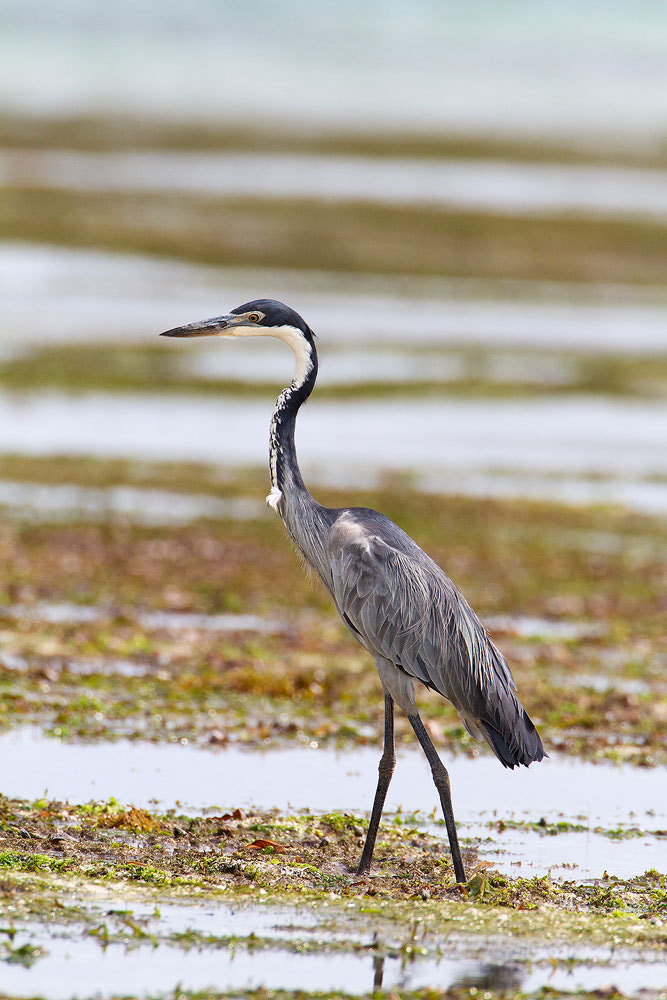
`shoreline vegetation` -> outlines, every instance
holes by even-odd
[[[14,510],[4,517],[0,539],[5,571],[0,596],[0,629],[4,653],[24,665],[19,671],[6,664],[0,671],[5,711],[0,724],[35,724],[64,738],[113,739],[116,733],[139,739],[187,738],[205,743],[213,730],[224,732],[223,739],[252,745],[284,744],[294,737],[279,721],[287,715],[308,738],[351,745],[368,742],[367,726],[381,730],[382,699],[373,665],[338,622],[323,589],[305,577],[277,519],[263,512],[246,519],[220,517],[167,526],[142,526],[123,519],[76,516],[36,522]],[[523,701],[553,748],[588,759],[609,759],[649,766],[666,762],[664,680],[665,647],[660,583],[667,541],[663,521],[608,508],[425,495],[394,479],[384,490],[317,490],[319,499],[332,506],[352,501],[383,510],[413,535],[453,577],[484,619],[500,619],[493,633],[510,661]],[[266,494],[264,470],[222,474],[212,467],[75,459],[6,457],[0,461],[0,479],[47,484],[54,481],[104,488],[123,485],[210,495],[231,501]],[[153,611],[208,615],[243,613],[289,622],[289,634],[218,633],[148,624],[141,616]],[[444,748],[470,754],[475,747],[444,699],[424,698],[425,715]],[[92,608],[90,621],[40,621],[38,609],[51,603]],[[116,673],[112,663],[128,658],[140,668],[138,677]],[[532,635],[513,631],[512,619],[537,621]]]
[[[310,125],[276,128],[268,124],[251,128],[233,121],[217,124],[208,120],[178,121],[115,114],[94,116],[62,116],[16,115],[0,113],[0,147],[33,149],[56,147],[93,151],[133,149],[140,150],[223,151],[324,153],[386,157],[400,157],[510,160],[529,163],[543,162],[577,164],[584,163],[650,167],[667,167],[667,135],[653,141],[623,142],[582,136],[579,141],[550,141],[545,138],[512,138],[441,131],[409,132],[405,130],[350,128],[317,129]]]
[[[0,239],[37,242],[176,257],[190,262],[238,267],[293,268],[303,270],[393,275],[476,277],[489,280],[516,279],[561,282],[608,282],[650,286],[662,284],[667,266],[667,225],[657,221],[603,219],[576,214],[523,216],[431,208],[265,198],[43,190],[38,188],[5,187],[0,215]]]
[[[608,876],[587,882],[553,881],[547,876],[528,879],[499,875],[488,862],[476,863],[474,851],[465,846],[463,852],[471,873],[468,883],[455,883],[450,855],[440,839],[420,828],[412,817],[389,818],[381,824],[378,859],[369,875],[354,874],[366,820],[349,813],[283,815],[280,811],[234,810],[218,816],[189,816],[173,810],[165,814],[111,802],[75,805],[46,799],[29,802],[0,797],[0,876],[12,876],[15,885],[34,890],[49,873],[85,888],[86,883],[125,882],[144,890],[178,891],[195,899],[208,892],[251,902],[262,889],[276,901],[312,902],[319,898],[363,900],[375,897],[385,919],[405,915],[404,901],[432,901],[432,908],[447,920],[448,911],[454,918],[465,903],[474,910],[470,920],[489,925],[505,910],[511,921],[507,931],[534,937],[551,916],[557,937],[575,929],[579,940],[604,944],[604,917],[618,921],[624,932],[622,945],[641,948],[667,944],[667,931],[660,919],[667,905],[664,877],[651,870],[631,880]],[[532,919],[524,920],[522,911],[531,911]]]

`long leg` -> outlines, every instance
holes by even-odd
[[[465,882],[466,878],[458,841],[452,805],[450,785],[448,773],[441,761],[433,744],[423,725],[420,716],[417,714],[408,718],[419,741],[431,767],[433,779],[439,794],[448,834],[455,875],[457,882]]]
[[[371,862],[381,816],[385,801],[387,792],[395,766],[394,737],[394,720],[393,699],[385,693],[385,721],[383,753],[379,763],[379,777],[368,830],[362,854],[357,870],[357,874],[365,874],[370,868]]]

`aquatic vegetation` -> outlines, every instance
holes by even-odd
[[[277,811],[236,811],[222,815],[188,816],[172,811],[161,814],[133,807],[120,807],[115,801],[73,805],[44,799],[33,803],[0,797],[0,868],[4,873],[55,874],[86,881],[132,882],[145,887],[214,891],[235,894],[263,890],[272,896],[333,892],[338,899],[425,900],[508,908],[517,911],[546,908],[562,912],[641,917],[645,920],[667,917],[667,877],[653,870],[627,880],[611,876],[587,882],[555,881],[548,877],[518,878],[497,874],[488,862],[479,863],[470,847],[464,849],[472,875],[467,884],[457,884],[445,844],[428,832],[400,822],[381,825],[374,874],[357,877],[355,871],[359,845],[365,833],[365,819],[345,813],[283,815]],[[644,925],[652,939],[664,928],[661,920]]]
[[[296,739],[362,744],[376,739],[381,727],[381,695],[373,666],[336,620],[324,591],[302,578],[300,567],[274,518],[209,520],[167,527],[134,525],[120,518],[102,522],[27,523],[12,515],[0,528],[0,551],[5,569],[0,587],[0,726],[36,723],[59,738],[191,740],[201,743],[285,744]],[[393,484],[392,490],[359,491],[358,501],[386,511],[442,563],[490,623],[498,616],[494,636],[509,658],[523,699],[551,747],[564,752],[651,765],[665,760],[664,641],[661,580],[667,541],[662,523],[612,509],[578,509],[546,504],[431,497]],[[156,488],[188,488],[231,498],[265,492],[264,477],[250,472],[222,478],[214,469],[119,462],[14,459],[2,462],[4,474],[45,481],[60,473],[98,487],[123,480]],[[469,754],[477,750],[450,705],[425,696],[424,709],[434,737],[445,747]],[[258,631],[201,627],[186,614],[215,615],[231,612],[257,615],[278,624],[276,632]],[[541,633],[525,634],[511,626],[517,615],[545,622]],[[331,489],[321,498],[336,506],[340,495]],[[401,739],[412,738],[402,719],[397,720]],[[53,605],[58,614],[40,616],[40,608]]]
[[[660,222],[605,220],[575,215],[511,216],[387,205],[281,199],[212,197],[199,194],[176,199],[169,193],[68,192],[15,187],[4,190],[0,237],[175,256],[185,260],[231,266],[282,267],[375,274],[470,275],[492,279],[512,278],[588,282],[609,280],[640,284],[660,284],[664,274],[664,226]],[[246,240],[248,231],[262,231],[262,242]]]
[[[298,152],[401,157],[511,160],[515,162],[602,163],[660,166],[667,165],[667,156],[662,147],[640,144],[613,145],[609,141],[599,148],[568,142],[563,136],[550,142],[546,136],[536,143],[529,137],[438,133],[431,131],[425,133],[383,130],[379,132],[337,129],[333,132],[308,129],[291,129],[285,124],[279,129],[264,129],[258,121],[251,130],[225,121],[223,126],[212,120],[176,121],[166,119],[97,114],[74,114],[55,117],[36,114],[25,117],[5,112],[0,115],[0,144],[7,148],[63,148],[81,150],[178,150],[207,151]]]

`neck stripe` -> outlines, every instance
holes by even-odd
[[[270,433],[270,467],[272,487],[284,493],[287,484],[303,489],[305,488],[299,471],[294,443],[294,429],[297,412],[312,390],[317,374],[317,357],[314,346],[309,342],[301,331],[291,326],[264,328],[264,335],[272,335],[284,341],[291,349],[295,358],[295,373],[292,382],[278,397],[271,422]]]

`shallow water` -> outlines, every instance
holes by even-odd
[[[177,630],[182,628],[201,629],[208,631],[251,630],[261,631],[280,630],[283,626],[276,620],[249,614],[230,613],[222,614],[202,614],[171,611],[136,612],[136,620],[146,628]],[[490,630],[526,638],[567,641],[590,637],[599,637],[606,633],[606,627],[597,623],[553,620],[536,617],[498,615],[485,617],[485,626]],[[64,602],[37,602],[30,605],[7,605],[0,608],[2,616],[24,621],[43,621],[59,623],[76,623],[107,619],[115,613],[113,608],[92,605],[82,605]],[[128,611],[124,609],[123,614],[128,615]]]
[[[543,986],[571,991],[591,990],[612,984],[624,992],[665,986],[664,965],[654,956],[646,962],[628,960],[628,956],[605,948],[583,953],[584,965],[576,965],[577,949],[539,948],[532,943],[519,949],[503,940],[503,954],[485,960],[466,958],[460,946],[446,946],[449,953],[437,958],[386,956],[383,961],[373,957],[370,941],[369,954],[334,951],[316,954],[296,954],[288,950],[258,950],[241,946],[231,949],[180,949],[163,945],[155,949],[149,942],[127,949],[121,944],[107,946],[103,951],[94,940],[57,941],[32,931],[32,943],[42,943],[49,953],[28,970],[9,965],[2,973],[3,987],[16,996],[39,995],[52,1000],[64,1000],[74,995],[155,994],[157,990],[186,989],[298,989],[306,991],[342,991],[356,994],[371,992],[374,984],[385,989],[445,988],[456,985],[482,988],[537,990]],[[512,951],[520,955],[507,959]],[[16,943],[25,941],[22,934]]]
[[[565,687],[588,688],[601,693],[612,692],[620,692],[628,694],[648,694],[652,693],[657,697],[667,693],[667,682],[662,684],[653,682],[648,683],[639,679],[632,679],[608,675],[590,674],[581,674],[573,675],[552,675],[552,683],[558,686]]]
[[[575,501],[630,503],[640,509],[663,513],[667,507],[667,405],[585,397],[541,398],[533,400],[497,401],[472,400],[340,401],[332,403],[315,399],[300,417],[296,441],[306,481],[336,485],[373,483],[383,473],[410,473],[416,486],[440,492],[468,492],[485,495],[543,496],[557,500],[560,493],[574,492]],[[0,451],[33,455],[66,454],[219,463],[229,467],[264,466],[272,401],[219,398],[92,395],[28,394],[0,394]]]
[[[550,502],[579,505],[600,504],[615,504],[643,514],[654,515],[667,515],[667,488],[661,480],[633,480],[611,477],[597,478],[560,476],[556,478],[547,476],[496,472],[491,471],[478,473],[457,473],[455,484],[450,474],[443,472],[416,476],[414,481],[422,491],[440,494],[458,494],[486,498],[534,500],[545,500]],[[337,484],[355,486],[355,481],[351,476]]]
[[[337,401],[333,403],[314,399],[298,420],[298,449],[305,469],[336,466],[431,470],[441,468],[470,472],[490,470],[636,476],[667,476],[667,405],[582,397],[541,399],[490,402],[482,400]],[[264,465],[272,402],[222,397],[215,399],[187,396],[164,398],[140,395],[29,393],[17,395],[0,393],[0,451],[30,454],[63,453],[216,462],[228,465]]]
[[[172,611],[139,612],[134,616],[134,620],[146,629],[159,629],[177,631],[182,629],[212,631],[242,631],[273,632],[282,631],[284,625],[276,620],[261,617],[257,615],[238,613],[204,614]],[[39,621],[59,623],[71,623],[101,621],[114,616],[115,609],[107,607],[74,604],[70,603],[39,602],[32,605],[15,605],[3,606],[1,610],[2,616],[25,621]]]
[[[607,627],[603,624],[595,622],[580,622],[556,621],[543,618],[518,615],[493,615],[485,617],[485,627],[493,631],[499,631],[524,638],[534,638],[567,641],[604,635],[607,631]]]
[[[119,520],[148,525],[182,524],[203,517],[243,520],[263,519],[273,516],[262,499],[254,498],[221,499],[216,496],[181,494],[131,488],[117,492],[113,487],[107,497],[106,491],[65,484],[16,483],[0,480],[0,508],[21,520],[51,523],[75,519],[98,521]],[[415,487],[425,492],[486,497],[545,500],[570,504],[613,503],[649,515],[667,514],[667,490],[661,481],[620,479],[616,478],[558,477],[500,473],[490,470],[473,474],[457,472],[456,478],[447,472],[414,474],[410,478]],[[347,469],[313,470],[311,485],[353,490],[378,488],[386,485],[385,475],[378,469],[353,467]]]
[[[239,520],[253,520],[267,516],[266,504],[258,498],[221,498],[211,495],[184,494],[171,491],[123,486],[100,488],[83,487],[71,484],[46,484],[0,480],[0,508],[24,520],[52,521],[69,520],[75,517],[97,520],[118,519],[146,525],[167,525],[188,523],[199,518],[209,518]]]
[[[30,728],[0,736],[0,794],[31,799],[46,796],[76,802],[113,797],[126,804],[193,811],[257,807],[264,809],[368,812],[375,786],[380,749],[370,746],[343,753],[311,743],[295,749],[248,752],[231,747],[223,750],[198,749],[188,744],[150,744],[120,740],[110,744],[69,744],[45,737]],[[543,817],[550,823],[565,820],[603,829],[636,827],[643,831],[667,829],[667,805],[664,800],[665,770],[585,763],[556,756],[530,768],[504,772],[496,760],[485,753],[476,759],[456,757],[446,762],[451,778],[455,811],[462,835],[479,839],[478,852],[504,872],[528,876],[552,871],[555,878],[600,878],[605,870],[621,877],[635,876],[653,867],[665,870],[665,840],[649,834],[617,841],[591,831],[546,836],[526,828],[497,830],[498,819],[536,822]],[[388,811],[402,810],[405,816],[420,813],[413,823],[426,825],[438,801],[427,763],[418,749],[401,752],[387,800]]]
[[[344,127],[364,130],[442,130],[459,133],[546,137],[552,142],[564,135],[586,145],[601,143],[611,134],[619,144],[659,142],[663,138],[667,106],[667,36],[662,6],[648,1],[580,5],[572,0],[547,5],[518,0],[510,9],[487,0],[473,5],[457,0],[445,9],[433,3],[387,5],[373,0],[362,5],[345,0],[335,8],[285,0],[278,7],[255,1],[232,5],[196,0],[186,10],[173,0],[161,4],[159,23],[151,0],[123,0],[112,7],[65,1],[56,9],[46,0],[6,0],[0,42],[0,96],[6,108],[35,114],[117,113],[191,121],[212,118],[217,124],[268,125],[271,129]]]
[[[179,323],[216,315],[250,299],[269,295],[289,302],[302,312],[320,337],[318,346],[324,360],[329,348],[357,350],[359,344],[401,347],[487,346],[600,352],[657,353],[667,352],[667,303],[664,290],[614,287],[464,279],[360,276],[272,270],[203,267],[145,256],[2,241],[0,245],[0,294],[4,303],[0,345],[6,353],[49,342],[103,341],[107,339],[154,343],[158,332]],[[289,373],[291,360],[283,346],[266,343],[254,350],[206,343],[188,346],[188,357],[215,357],[214,347],[220,348],[215,374],[228,358],[232,378],[258,371]],[[38,319],[33,311],[34,301],[43,305]],[[264,354],[271,358],[267,369],[262,368]],[[321,374],[326,379],[326,362]]]
[[[522,215],[568,213],[621,218],[667,219],[667,171],[612,167],[461,160],[418,160],[336,156],[281,154],[138,152],[87,153],[72,150],[0,150],[0,184],[82,191],[170,191],[193,194],[354,201],[395,205],[422,205]]]

